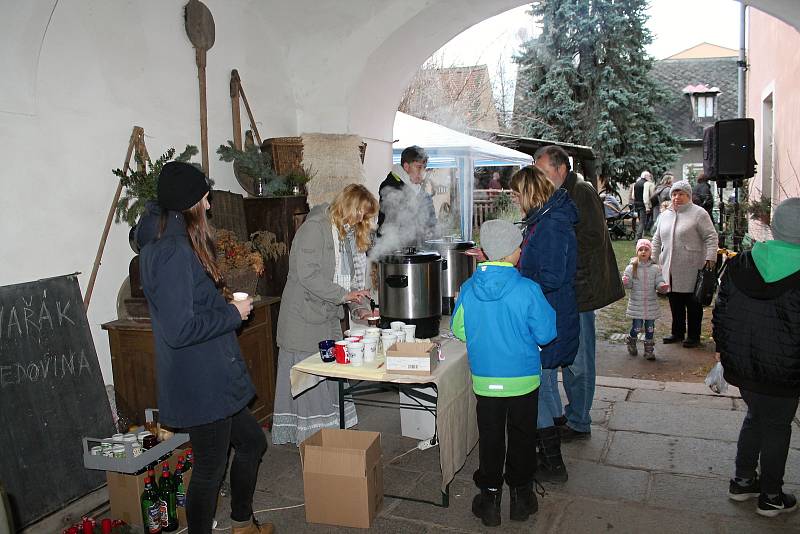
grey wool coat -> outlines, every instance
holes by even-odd
[[[708,213],[702,208],[689,202],[678,208],[677,213],[672,206],[660,214],[657,230],[652,240],[653,250],[653,262],[661,264],[664,278],[671,286],[670,292],[691,293],[694,289],[698,270],[702,268],[707,260],[716,261],[718,246],[718,237]]]
[[[633,276],[633,263],[627,266],[624,273],[623,284],[629,291],[629,298],[627,306],[626,315],[631,318],[636,319],[654,320],[660,316],[660,311],[656,289],[665,282],[662,273],[661,267],[651,261],[639,263],[636,277]]]
[[[327,204],[321,204],[312,209],[293,239],[289,256],[289,268],[287,282],[282,295],[277,330],[277,344],[281,349],[298,352],[314,353],[318,351],[318,341],[330,339],[337,340],[342,338],[341,320],[344,316],[343,300],[348,290],[333,282],[335,267],[335,247]]]

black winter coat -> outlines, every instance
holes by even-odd
[[[170,427],[183,428],[219,421],[236,413],[245,407],[256,393],[240,351],[235,331],[241,326],[241,317],[236,307],[225,300],[202,266],[190,245],[182,213],[170,212],[165,233],[154,241],[153,230],[157,229],[158,212],[154,209],[141,223],[137,236],[142,244],[140,263],[142,285],[149,305],[155,342],[159,420]]]
[[[725,379],[730,383],[746,390],[774,396],[797,397],[800,393],[800,271],[777,282],[766,283],[757,268],[750,253],[745,252],[729,260],[721,284],[713,312],[713,335],[723,366]]]

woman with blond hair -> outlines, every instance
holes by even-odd
[[[558,388],[558,368],[572,364],[578,351],[579,323],[574,284],[577,265],[577,244],[574,226],[578,220],[577,208],[565,189],[556,189],[540,169],[530,165],[518,171],[511,179],[512,196],[523,214],[523,240],[519,269],[522,275],[538,283],[549,303],[556,312],[557,338],[541,349],[542,369],[537,423],[539,452],[536,479],[559,483],[566,482],[568,475],[561,455],[559,431],[556,425],[565,423]]]
[[[277,331],[277,343],[279,347],[277,384],[274,407],[272,438],[274,444],[299,443],[323,427],[339,427],[338,391],[335,382],[323,381],[295,398],[291,395],[290,370],[292,366],[318,351],[318,341],[342,339],[341,323],[346,307],[355,318],[363,319],[370,314],[365,252],[371,244],[372,224],[378,212],[378,201],[363,185],[352,184],[345,187],[332,202],[315,206],[297,232],[291,246],[288,277],[282,296]],[[357,422],[354,404],[348,403],[345,409],[345,427],[354,426]]]

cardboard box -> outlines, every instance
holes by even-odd
[[[139,474],[127,474],[107,471],[107,483],[110,505],[110,517],[120,519],[132,526],[142,528],[143,526],[140,497],[144,490],[144,480],[147,476],[147,472]],[[167,461],[172,474],[177,464],[178,457],[185,452],[180,449],[176,449]],[[179,529],[187,526],[184,507],[178,509]],[[188,488],[192,470],[184,474],[184,484]],[[160,478],[161,468],[160,463],[155,470],[156,479]]]
[[[436,418],[432,412],[427,410],[415,409],[401,406],[400,410],[401,426],[401,436],[422,440],[428,440],[434,436],[436,432]],[[436,407],[435,403],[425,400],[411,397],[401,390],[399,397],[401,404],[406,405],[418,406],[420,405],[429,407],[434,411]],[[436,397],[438,392],[434,387],[419,388],[419,392]]]
[[[434,343],[426,342],[417,343],[399,342],[392,346],[386,354],[386,365],[387,373],[402,374],[407,374],[428,375],[433,372],[438,362],[438,347]]]
[[[380,433],[373,432],[325,428],[303,441],[300,446],[301,459],[303,470],[305,509],[307,522],[351,527],[368,528],[380,510],[383,502],[383,476]]]

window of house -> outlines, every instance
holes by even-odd
[[[699,94],[695,95],[696,103],[696,114],[698,118],[707,118],[715,116],[715,99],[716,95],[712,94]]]

